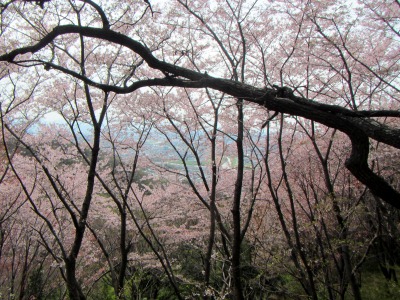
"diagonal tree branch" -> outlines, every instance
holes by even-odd
[[[273,88],[259,88],[246,84],[230,80],[215,77],[175,65],[156,58],[149,49],[139,42],[120,33],[104,28],[82,27],[74,25],[56,26],[36,44],[31,46],[19,48],[0,56],[0,61],[12,63],[19,63],[16,60],[19,55],[38,52],[53,42],[57,37],[68,34],[79,34],[86,37],[101,39],[128,48],[143,58],[149,67],[160,71],[167,75],[163,78],[139,80],[126,87],[114,86],[96,83],[80,74],[74,72],[63,67],[50,64],[48,66],[70,75],[107,92],[112,92],[124,94],[130,93],[139,88],[149,86],[169,86],[193,88],[211,88],[225,93],[234,97],[241,98],[274,111],[306,118],[343,132],[351,139],[352,151],[346,165],[355,177],[371,189],[373,193],[395,207],[400,208],[400,193],[394,189],[382,178],[372,172],[368,165],[369,143],[369,138],[400,149],[400,130],[386,126],[369,117],[389,116],[400,117],[400,111],[354,111],[335,105],[324,104],[294,95],[290,89],[277,87]]]

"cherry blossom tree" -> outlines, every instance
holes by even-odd
[[[42,37],[39,42],[33,42],[30,46],[15,48],[9,47],[1,57],[2,61],[9,63],[29,64],[30,63],[41,64],[45,67],[65,73],[106,92],[123,93],[128,93],[145,86],[152,86],[157,85],[200,88],[209,87],[260,105],[272,110],[307,118],[344,132],[351,139],[353,150],[347,162],[347,166],[356,177],[376,194],[395,206],[399,196],[397,191],[368,167],[367,160],[369,151],[367,146],[370,138],[398,148],[397,134],[396,129],[385,126],[381,123],[370,118],[398,117],[398,113],[385,107],[373,110],[367,109],[356,112],[335,103],[328,104],[316,101],[282,88],[257,88],[244,83],[239,83],[234,80],[224,79],[187,68],[157,58],[149,46],[141,43],[117,31],[112,30],[111,22],[107,19],[107,12],[103,11],[101,7],[89,1],[83,1],[84,9],[99,15],[90,15],[93,21],[102,22],[97,26],[83,26],[79,24],[74,24],[53,26],[49,23],[50,29]],[[116,84],[109,84],[99,81],[89,74],[82,74],[59,63],[49,57],[32,57],[18,62],[20,56],[27,53],[38,53],[53,42],[58,37],[66,36],[71,34],[77,34],[92,39],[99,39],[131,51],[143,59],[150,70],[158,70],[168,76],[149,79],[140,79],[125,86]],[[335,21],[335,16],[341,13],[343,9],[352,7],[339,7],[337,3],[320,8],[304,3],[300,15],[312,22],[319,39],[323,39],[337,51],[339,57],[346,55],[351,58],[356,66],[363,69],[368,75],[376,78],[393,96],[395,102],[397,90],[393,79],[396,74],[391,72],[396,66],[392,64],[387,66],[388,70],[385,75],[380,75],[370,58],[363,60],[357,58],[353,52],[357,51],[346,46],[353,41],[352,37],[357,35],[363,28],[361,24],[349,27],[346,32],[341,32],[346,29]],[[392,55],[391,49],[396,49],[395,41],[389,37],[383,41],[391,44],[387,48],[385,59]],[[10,26],[4,26],[3,38],[12,31]],[[364,47],[365,51],[373,48],[377,40],[371,39],[371,47]],[[325,33],[328,29],[332,31],[332,37]],[[331,10],[336,11],[336,15],[328,15]],[[3,17],[7,16],[7,10],[2,10]],[[51,7],[58,7],[56,1]],[[7,20],[5,25],[9,25],[11,21]],[[30,17],[23,14],[24,19]],[[320,24],[320,19],[326,23]],[[391,26],[396,30],[395,24]],[[322,15],[327,11],[327,16]],[[348,34],[345,39],[344,33]],[[368,34],[372,37],[377,35]],[[283,2],[282,7],[287,4]]]
[[[231,294],[236,300],[245,298],[242,283],[242,247],[246,232],[252,225],[252,216],[259,188],[265,188],[273,202],[302,285],[309,296],[318,298],[312,259],[305,252],[301,221],[312,222],[314,210],[303,209],[329,194],[336,220],[326,219],[341,231],[340,259],[347,263],[344,277],[357,295],[352,262],[347,257],[348,228],[344,218],[346,209],[357,207],[359,196],[352,192],[345,195],[355,206],[340,207],[334,184],[352,189],[357,186],[344,171],[332,172],[331,166],[344,165],[360,184],[357,191],[367,187],[376,199],[400,209],[400,196],[396,176],[377,166],[369,151],[375,146],[374,156],[382,158],[382,149],[391,149],[395,155],[400,147],[398,121],[399,4],[383,1],[335,2],[289,1],[172,1],[164,4],[151,1],[18,1],[10,0],[1,5],[0,46],[1,118],[3,134],[10,169],[22,188],[23,197],[43,223],[43,230],[37,230],[43,244],[59,265],[71,299],[86,299],[85,289],[79,281],[82,255],[90,237],[99,234],[91,223],[91,216],[104,191],[110,195],[119,215],[118,223],[121,265],[126,265],[131,247],[127,234],[137,215],[129,212],[128,194],[145,213],[145,199],[134,195],[132,186],[137,161],[128,169],[122,162],[122,152],[116,122],[119,117],[137,127],[138,118],[124,113],[124,104],[135,106],[147,122],[150,110],[159,111],[159,127],[168,140],[171,127],[185,145],[176,151],[184,163],[189,154],[194,155],[202,186],[193,181],[193,173],[183,172],[197,198],[209,211],[210,224],[205,269],[205,286],[210,282],[210,263],[217,227],[230,245],[227,253],[231,266]],[[325,180],[295,181],[290,159],[299,134],[304,134],[319,164],[307,166],[317,168]],[[219,218],[216,183],[231,186],[230,219],[231,233],[224,229],[226,219]],[[58,128],[58,138],[44,138],[51,128],[40,127],[41,134],[35,135],[37,121],[44,118],[50,110],[65,121],[69,130]],[[216,145],[218,136],[223,136],[220,164],[234,145],[237,161],[232,172],[218,172]],[[101,177],[108,172],[99,165],[103,137],[112,146],[111,177]],[[346,140],[346,159],[335,157],[330,149],[340,149],[340,144],[314,138],[324,133]],[[201,144],[205,140],[210,146],[211,178],[202,173]],[[17,163],[13,156],[12,139],[30,155],[29,166]],[[122,290],[126,268],[122,266],[120,275],[112,277],[116,293]],[[278,135],[276,145],[258,143],[264,134]],[[309,199],[306,190],[318,184],[326,188]],[[129,145],[132,153],[139,153],[146,134],[145,128],[143,139]],[[228,107],[230,118],[216,122],[221,107]],[[18,204],[11,201],[5,215],[13,215]],[[303,126],[302,130],[286,131],[291,123]],[[164,269],[174,283],[173,269],[166,264]],[[155,224],[146,216],[143,220],[150,230]],[[155,243],[163,253],[161,240],[154,233]],[[232,145],[224,146],[224,138],[231,136]],[[203,106],[193,101],[210,100]],[[95,250],[101,250],[100,235]],[[297,202],[298,197],[304,197],[305,202]],[[284,212],[283,197],[288,206]],[[277,151],[274,158],[268,151]],[[71,170],[70,162],[79,172]],[[273,120],[279,115],[279,125]],[[124,219],[128,212],[132,220]],[[164,254],[160,261],[168,262]],[[346,285],[340,287],[342,296]]]

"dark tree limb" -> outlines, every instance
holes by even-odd
[[[37,43],[31,46],[19,48],[0,56],[0,61],[12,63],[19,63],[16,59],[19,55],[38,52],[50,44],[59,36],[66,34],[79,34],[83,36],[105,40],[118,45],[125,46],[143,58],[149,67],[171,75],[170,77],[139,80],[128,86],[114,86],[96,83],[81,75],[65,68],[48,63],[47,67],[53,68],[77,78],[88,84],[109,92],[124,94],[130,93],[139,88],[147,86],[169,86],[193,88],[211,88],[227,94],[265,107],[270,110],[291,115],[298,116],[320,123],[326,126],[340,130],[350,138],[352,146],[352,152],[345,165],[353,175],[364,184],[376,195],[397,208],[400,208],[400,193],[388,184],[385,180],[374,173],[368,166],[369,138],[400,149],[400,129],[391,128],[369,117],[400,117],[400,112],[383,110],[375,111],[354,111],[335,105],[324,104],[308,99],[296,96],[283,88],[259,88],[239,82],[210,76],[206,74],[185,68],[157,59],[148,48],[137,41],[107,28],[80,27],[75,25],[56,26]]]

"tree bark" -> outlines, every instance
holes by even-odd
[[[243,124],[243,100],[239,99],[237,102],[238,117],[237,118],[238,133],[236,141],[238,163],[237,170],[237,174],[234,191],[232,211],[233,226],[232,257],[231,261],[232,265],[233,299],[240,300],[244,299],[241,281],[241,241],[242,243],[241,234],[241,216],[240,212],[241,196],[243,183],[244,161],[243,138],[243,133],[244,129]]]

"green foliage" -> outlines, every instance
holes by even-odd
[[[201,250],[189,244],[183,244],[179,246],[174,255],[174,259],[175,258],[180,262],[179,267],[179,273],[185,277],[191,280],[197,281],[201,281],[203,279],[202,270],[203,272],[202,258],[202,254]]]
[[[156,269],[150,269],[136,268],[132,276],[131,276],[126,284],[126,288],[125,293],[127,298],[138,299],[154,299],[158,294],[160,289],[163,285],[164,274]]]
[[[44,272],[41,266],[32,271],[28,277],[26,293],[25,294],[24,299],[47,300],[55,300],[60,299],[60,295],[64,292],[59,288],[55,288],[52,285],[55,283],[50,280],[46,282],[43,272]],[[0,295],[0,299],[4,299]],[[48,286],[50,282],[50,287]]]
[[[43,280],[42,272],[41,268],[36,268],[29,277],[28,282],[28,288],[27,295],[28,293],[28,298],[31,298],[39,300],[44,299],[43,294],[44,283]]]
[[[284,293],[290,297],[290,295],[297,295],[300,299],[301,295],[304,295],[304,290],[297,279],[292,276],[293,275],[287,274],[285,274],[280,276],[280,282],[282,286],[282,290],[286,292]]]
[[[176,299],[176,296],[171,288],[166,287],[162,287],[164,288],[161,288],[158,294],[156,299],[159,300],[169,300]]]
[[[88,298],[88,299],[99,300],[115,300],[117,299],[115,295],[113,287],[106,281],[108,280],[103,279],[98,282],[94,287]]]
[[[361,285],[361,292],[363,300],[373,300],[377,299],[384,300],[395,300],[400,299],[400,285],[394,281],[389,281],[385,279],[383,275],[379,272],[365,272],[362,274]]]

